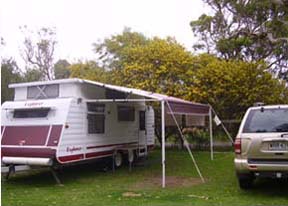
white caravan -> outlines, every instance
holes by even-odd
[[[135,156],[147,155],[148,150],[154,146],[154,111],[152,107],[146,105],[145,101],[136,101],[144,98],[131,93],[128,88],[112,86],[90,81],[78,79],[65,79],[42,82],[36,82],[12,84],[9,87],[15,89],[15,94],[14,101],[3,102],[2,109],[1,135],[2,163],[9,165],[17,165],[22,164],[29,165],[48,166],[61,165],[111,156],[115,155],[115,162],[117,165],[121,164],[123,155],[127,155],[131,162]],[[134,99],[133,103],[125,99]]]

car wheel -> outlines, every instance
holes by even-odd
[[[252,175],[238,175],[238,180],[240,188],[246,190],[251,188],[253,184],[254,179]]]

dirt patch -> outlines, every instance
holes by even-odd
[[[207,200],[210,198],[207,196],[202,196],[190,194],[190,195],[187,196],[189,197],[201,199]]]
[[[202,184],[202,182],[200,178],[183,177],[175,176],[166,176],[166,187],[174,188],[179,187],[189,187],[195,185]],[[160,176],[156,176],[158,177],[147,177],[145,178],[141,181],[139,181],[132,185],[132,188],[138,189],[145,188],[157,188],[162,187],[162,177]]]
[[[138,193],[130,192],[126,192],[121,195],[124,197],[141,197],[142,195]]]

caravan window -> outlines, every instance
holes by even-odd
[[[50,110],[50,108],[41,108],[37,109],[15,109],[14,112],[13,117],[16,118],[40,118],[47,117],[48,113]]]
[[[27,99],[41,99],[54,98],[59,96],[59,84],[54,84],[50,85],[46,85],[32,86],[28,87],[27,92]]]
[[[135,108],[131,106],[118,106],[118,121],[134,121],[135,119]]]
[[[88,113],[87,117],[88,121],[88,132],[89,134],[104,133],[105,131],[105,105],[103,104],[91,103],[87,103],[87,107]]]

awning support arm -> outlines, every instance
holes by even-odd
[[[175,116],[168,102],[166,102],[167,105],[175,122],[175,124],[176,124],[181,137],[183,141],[185,146],[189,153],[195,167],[197,171],[197,172],[201,179],[204,184],[205,181],[199,168],[193,155],[188,142],[184,136],[177,121]]]
[[[63,186],[63,185],[56,172],[54,168],[52,167],[50,167],[50,170],[52,175],[56,181],[58,185]]]
[[[84,100],[84,102],[91,103],[107,103],[111,102],[112,103],[117,102],[121,103],[126,102],[158,102],[161,100],[155,99],[149,99],[143,98],[145,99],[90,99]]]
[[[211,160],[214,160],[214,155],[213,140],[213,126],[212,117],[213,119],[212,114],[212,108],[210,105],[209,112],[209,125],[210,141],[210,152]]]
[[[234,142],[233,139],[225,126],[222,122],[221,120],[221,125],[224,131],[228,137],[232,144],[233,146]],[[210,107],[212,111],[214,114],[214,115],[219,116],[217,114],[211,105],[210,106]]]
[[[162,133],[162,188],[165,188],[166,184],[165,167],[165,102],[163,99],[161,102],[161,119],[162,123],[161,121]]]

